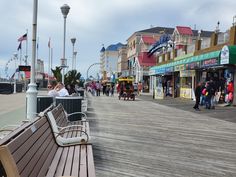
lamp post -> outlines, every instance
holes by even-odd
[[[76,70],[77,62],[76,64],[76,59],[77,51],[74,51],[73,55],[74,53],[74,64]]]
[[[62,76],[62,82],[64,85],[64,80],[65,68],[67,67],[67,63],[65,57],[65,47],[66,31],[66,18],[69,12],[70,8],[67,4],[63,4],[65,5],[61,6],[61,11],[63,15],[64,19],[64,31],[63,46],[63,56],[61,60],[61,67],[63,68],[62,71],[63,71]]]
[[[75,66],[75,60],[74,51],[74,47],[76,40],[76,38],[71,38],[72,46],[72,69],[73,71],[76,67]]]
[[[36,45],[37,27],[37,18],[38,4],[38,0],[34,0],[33,9],[33,20],[32,37],[32,53],[31,70],[31,74],[29,87],[26,93],[27,103],[27,119],[32,120],[35,118],[36,118],[37,106],[37,94],[38,92],[36,88],[37,86],[35,82],[35,69],[36,51]]]
[[[17,66],[16,62],[18,55],[17,53],[14,53],[15,67],[15,71],[16,73]],[[15,79],[16,75],[15,73],[14,80],[14,93],[16,93],[16,77]]]

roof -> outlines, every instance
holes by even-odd
[[[155,39],[151,36],[142,36],[142,39],[143,43],[148,44],[154,44],[155,43]]]
[[[121,43],[116,43],[118,44],[113,44],[108,46],[106,49],[106,51],[118,51],[119,48],[125,45]]]
[[[190,27],[180,26],[176,26],[176,28],[180,35],[193,35],[192,29]]]
[[[100,50],[101,54],[103,52],[105,52],[105,48],[103,46],[102,49]]]
[[[164,27],[154,27],[152,28],[146,29],[144,30],[138,31],[136,32],[145,33],[160,33],[173,34],[174,28]]]
[[[211,37],[212,33],[214,33],[214,31],[207,31],[201,30],[201,35],[199,36],[204,37]],[[193,33],[194,36],[198,36],[198,30],[193,30],[192,29]]]
[[[150,56],[149,58],[148,53],[149,52],[141,52],[138,57],[139,62],[140,66],[155,66],[156,64],[156,60],[154,55]]]

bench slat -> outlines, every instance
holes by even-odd
[[[72,167],[73,163],[73,159],[74,151],[75,150],[74,146],[70,146],[69,149],[68,156],[66,161],[65,168],[63,175],[66,176],[70,176],[71,174]]]
[[[37,175],[34,176],[37,177],[35,176],[39,177],[46,176],[48,170],[50,165],[54,163],[52,162],[54,158],[57,151],[58,151],[58,147],[55,143],[52,150],[52,152],[56,152],[54,154],[52,153],[49,154],[48,157],[47,161],[43,162],[44,163],[42,167]]]
[[[25,168],[26,169],[28,170],[23,170],[21,173],[20,171],[21,175],[22,176],[29,176],[30,174],[33,170],[37,170],[41,169],[41,166],[37,165],[37,164],[40,160],[44,162],[44,161],[48,159],[46,158],[55,143],[52,141],[50,141],[50,144],[46,143],[42,145],[38,151],[37,151],[33,157],[29,162]],[[41,157],[43,158],[40,158]]]
[[[30,127],[25,130],[25,132],[24,132],[14,139],[14,142],[13,140],[9,142],[8,146],[11,152],[13,152],[19,148],[23,143],[25,143],[32,134],[31,126],[32,127],[31,125]],[[42,126],[47,120],[45,119],[42,120],[44,121],[38,121],[34,124],[36,128],[38,128]]]
[[[95,173],[95,169],[93,155],[92,146],[91,145],[87,145],[87,153],[88,161],[87,159],[88,163],[87,165],[88,167],[88,177],[95,177],[96,176]]]
[[[80,157],[80,146],[75,146],[75,148],[73,160],[72,172],[71,175],[74,176],[79,176],[79,171]]]
[[[32,130],[36,132],[34,132],[30,129],[26,132],[22,134],[24,135],[25,134],[29,135],[29,133],[28,131],[31,131],[31,136],[28,136],[28,139],[22,144],[18,148],[15,152],[13,152],[13,157],[17,163],[22,157],[23,157],[26,152],[28,152],[29,148],[31,148],[36,141],[45,133],[48,128],[49,134],[50,132],[50,128],[48,123],[46,121],[46,123],[42,120],[38,121],[41,122],[43,121],[46,124],[42,125],[44,126],[38,127],[35,126],[35,130]],[[9,148],[12,152],[11,147],[16,143],[11,143],[11,145],[10,144]],[[19,137],[20,139],[22,138],[20,137]],[[32,129],[34,129],[33,127]]]
[[[69,147],[68,149],[68,147],[64,147],[63,150],[61,158],[59,162],[55,176],[63,176],[64,169],[66,161],[68,154]]]
[[[86,149],[86,145],[81,145],[80,160],[80,174],[79,176],[83,177],[87,177],[87,158]]]
[[[57,169],[57,167],[59,163],[63,150],[62,146],[61,148],[60,146],[57,150],[57,151],[50,166],[48,171],[46,177],[50,177],[54,176]],[[42,177],[40,176],[39,176],[37,177]]]
[[[48,148],[47,146],[42,155],[40,152],[39,156],[41,154],[40,158],[37,159],[37,163],[35,164],[31,173],[30,172],[30,177],[36,177],[37,175],[44,165],[45,162],[50,163],[52,162],[52,158],[48,158],[51,156],[49,155],[55,155],[56,149],[57,151],[57,147],[55,143],[55,142],[52,141],[54,140],[49,140],[51,141],[49,145],[48,143]],[[44,175],[46,172],[45,170]],[[52,139],[54,138],[52,137],[51,137]]]
[[[26,148],[30,148],[27,153],[26,155],[22,156],[20,160],[17,164],[19,171],[22,171],[29,161],[29,159],[32,159],[35,154],[35,152],[37,152],[40,147],[44,144],[46,144],[46,146],[44,145],[46,148],[50,142],[48,141],[50,137],[50,141],[52,137],[53,136],[49,137],[50,135],[50,130],[47,130],[36,142],[32,147],[23,147],[26,149]],[[16,153],[20,153],[21,152],[16,151]],[[20,156],[18,154],[16,155]],[[13,156],[14,158],[14,153]],[[27,146],[27,144],[25,145]],[[15,160],[16,162],[16,159]]]

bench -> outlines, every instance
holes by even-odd
[[[58,177],[62,176],[85,177],[95,177],[95,171],[92,148],[92,144],[80,144],[64,146],[60,146],[56,141],[49,122],[46,116],[37,118],[35,121],[26,124],[13,132],[0,141],[0,163],[2,167],[1,169],[5,170],[0,172],[3,176],[14,177],[27,177],[25,176],[34,177]],[[66,137],[70,137],[74,133],[67,133]]]
[[[69,114],[72,115],[80,113],[78,114],[82,114],[86,117],[80,121],[74,121],[70,122],[68,118],[68,116],[66,112],[61,104],[58,105],[58,106],[50,110],[45,113],[52,128],[52,129],[55,139],[60,146],[64,146],[76,144],[81,143],[88,143],[89,139],[90,139],[89,134],[89,126],[88,122],[85,118],[87,118],[86,114],[80,112]],[[70,134],[69,136],[68,138],[68,134]]]

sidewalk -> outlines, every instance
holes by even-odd
[[[196,102],[190,99],[166,97],[165,99],[153,99],[153,98],[152,94],[148,93],[142,93],[141,96],[136,97],[143,100],[144,100],[153,102],[158,104],[165,105],[171,107],[175,107],[175,108],[196,113],[200,115],[198,116],[205,115],[219,119],[236,123],[236,107],[232,106],[228,106],[224,107],[221,105],[216,105],[215,109],[205,109],[205,107],[204,106],[200,106],[200,110],[202,111],[196,111],[193,107],[195,103]]]

